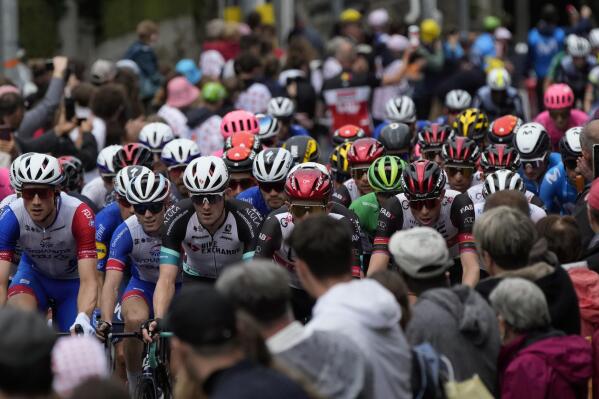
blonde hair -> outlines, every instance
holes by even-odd
[[[136,29],[136,32],[140,41],[147,42],[149,41],[152,35],[158,33],[159,29],[158,24],[151,20],[144,20],[139,22]]]

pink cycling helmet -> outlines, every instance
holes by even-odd
[[[558,84],[553,84],[548,87],[544,95],[544,104],[546,108],[550,110],[568,108],[572,107],[574,103],[574,95],[572,89],[566,84],[560,83]]]
[[[259,124],[255,115],[250,112],[243,110],[236,110],[228,113],[224,116],[221,122],[220,131],[222,135],[225,139],[236,133],[243,132],[254,134],[258,134],[259,130]]]

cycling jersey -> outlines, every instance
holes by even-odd
[[[583,100],[588,80],[589,73],[596,64],[596,59],[590,55],[586,57],[586,61],[584,67],[581,69],[575,66],[571,55],[566,55],[561,60],[555,69],[553,79],[557,83],[565,83],[569,85],[577,99]]]
[[[291,124],[289,128],[289,135],[290,137],[295,136],[310,136],[309,132],[302,126],[297,124]]]
[[[540,196],[543,201],[548,212],[551,213],[572,214],[578,197],[578,192],[568,177],[563,163],[549,169],[544,176],[540,186]]]
[[[85,185],[82,190],[81,194],[88,198],[96,205],[98,209],[103,209],[109,202],[113,202],[110,199],[110,194],[106,188],[103,180],[101,176],[98,176]]]
[[[7,196],[0,201],[0,209],[13,202],[18,199],[17,194],[11,194]]]
[[[446,190],[441,203],[441,210],[438,219],[431,227],[438,231],[445,239],[452,257],[458,257],[460,253],[474,251],[474,240],[472,234],[472,229],[474,222],[474,205],[466,193],[462,194],[454,190]],[[402,193],[387,200],[380,210],[377,230],[374,242],[374,253],[380,253],[389,254],[388,245],[390,238],[396,231],[423,225],[414,217],[406,196]]]
[[[182,265],[183,271],[190,275],[213,279],[217,278],[224,268],[243,259],[251,258],[255,247],[255,242],[262,220],[260,214],[249,204],[234,199],[225,201],[225,219],[222,224],[212,236],[200,223],[191,199],[186,199],[172,206],[167,211],[165,215],[165,226],[162,237],[162,245],[160,257],[160,264],[168,264],[179,265],[183,253]]]
[[[354,179],[352,178],[343,183],[342,185],[335,189],[331,197],[331,201],[339,203],[347,207],[361,195],[356,184]]]
[[[255,186],[250,188],[243,191],[236,196],[236,199],[246,202],[253,206],[261,215],[265,219],[272,210],[267,205],[258,186]]]
[[[535,223],[547,216],[546,212],[543,208],[529,202],[529,215],[531,220]],[[484,201],[474,205],[475,216],[478,217],[483,214],[484,210],[485,203]]]
[[[539,182],[528,179],[525,174],[523,170],[523,166],[521,166],[518,172],[522,179],[524,183],[526,190],[531,192],[537,196],[540,196],[540,188],[541,184]],[[561,155],[556,152],[552,152],[549,156],[549,163],[547,167],[547,171],[545,173],[550,169],[555,166],[559,165],[561,162]],[[544,180],[541,177],[540,181]]]
[[[361,227],[364,232],[373,237],[376,232],[378,221],[378,217],[380,206],[375,193],[373,192],[362,196],[353,201],[350,206],[349,209],[354,212],[357,216]]]
[[[529,56],[532,62],[537,78],[541,79],[546,76],[553,57],[555,55],[562,49],[565,36],[564,29],[547,27],[547,28],[539,30],[538,28],[531,29],[528,36]]]
[[[107,206],[98,213],[96,217],[96,245],[98,262],[97,263],[97,269],[102,272],[105,272],[105,268],[108,257],[110,244],[113,233],[116,229],[123,221],[118,203],[115,202]]]
[[[257,241],[255,256],[274,260],[278,264],[287,270],[290,278],[290,286],[297,289],[303,289],[303,288],[295,270],[295,262],[296,256],[292,248],[288,245],[287,241],[293,229],[294,225],[293,217],[290,212],[275,212],[266,219],[263,225]],[[336,213],[329,213],[328,216],[337,220],[343,220],[353,232],[352,237],[352,241],[354,249],[354,254],[352,266],[352,275],[355,277],[361,277],[361,268],[359,259],[361,248],[360,243],[361,239],[359,231],[356,231],[355,227],[347,217]]]
[[[522,100],[517,90],[513,87],[508,87],[506,91],[504,101],[501,105],[494,102],[491,94],[492,90],[489,86],[483,86],[478,91],[473,101],[472,107],[477,108],[484,112],[491,121],[496,119],[501,116],[511,114],[523,119],[525,118],[524,113],[524,109],[522,104]]]
[[[483,203],[484,205],[485,199],[482,192],[483,190],[484,184],[479,184],[469,188],[466,193],[474,204]],[[544,205],[544,203],[541,198],[540,198],[533,193],[527,190],[525,193],[525,196],[528,202],[542,208]]]
[[[547,131],[552,143],[552,149],[556,152],[559,148],[559,141],[568,129],[578,126],[583,126],[589,120],[589,116],[581,110],[575,109],[570,110],[570,117],[567,126],[562,130],[558,129],[548,111],[541,112],[534,120],[544,126]]]

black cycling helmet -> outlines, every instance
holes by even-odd
[[[403,170],[401,181],[401,185],[403,192],[409,201],[432,199],[439,198],[445,187],[446,181],[445,174],[437,163],[426,160],[420,160],[412,163]]]
[[[288,150],[291,154],[295,164],[307,162],[317,162],[319,158],[319,150],[317,142],[309,136],[294,136],[285,141],[282,147]]]
[[[131,143],[125,145],[115,153],[113,160],[114,170],[117,171],[127,166],[137,165],[149,167],[151,170],[153,162],[153,154],[150,148],[140,143]]]
[[[454,134],[451,128],[447,125],[442,125],[434,123],[421,130],[418,134],[418,143],[422,152],[435,151],[441,151],[442,147]]]
[[[402,123],[388,123],[381,131],[379,138],[379,140],[383,145],[387,154],[392,155],[395,153],[400,151],[405,152],[409,152],[411,149],[411,142],[412,136],[409,125]]]
[[[63,170],[64,178],[62,185],[63,189],[69,192],[73,191],[80,192],[82,188],[83,182],[83,178],[84,170],[82,162],[79,158],[72,156],[60,156],[58,160]]]
[[[235,173],[252,172],[254,160],[256,156],[256,152],[249,148],[245,147],[237,146],[229,149],[224,152],[222,157],[230,173]]]

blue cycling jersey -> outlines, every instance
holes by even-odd
[[[559,28],[554,28],[550,35],[543,35],[536,27],[530,30],[528,37],[529,55],[532,61],[535,72],[538,78],[543,78],[547,75],[549,67],[554,56],[562,49],[565,36],[563,29]]]
[[[301,125],[295,124],[291,124],[289,128],[289,135],[292,136],[310,136],[309,132],[303,127]]]
[[[236,196],[236,199],[246,202],[253,206],[264,218],[268,216],[272,210],[268,206],[266,203],[258,186],[255,186],[250,188],[243,191]]]
[[[392,122],[385,120],[376,126],[374,131],[373,132],[372,137],[376,139],[378,139],[383,128]],[[419,131],[430,125],[430,122],[427,120],[417,120],[415,124],[416,130],[417,131]]]
[[[568,177],[562,162],[558,165],[553,167],[546,172],[540,186],[540,197],[543,201],[548,212],[551,213],[572,214],[574,209],[578,193],[575,186],[571,182]]]
[[[519,173],[524,183],[527,190],[540,197],[540,192],[541,184],[535,181],[528,179],[523,170],[521,166],[518,173]],[[552,168],[561,164],[561,155],[556,152],[552,152],[549,156],[549,162],[546,173]]]
[[[97,269],[102,272],[105,272],[106,263],[108,259],[108,251],[111,239],[115,230],[123,221],[121,216],[120,209],[117,202],[113,202],[99,212],[96,217],[96,245],[98,261],[97,264]]]

